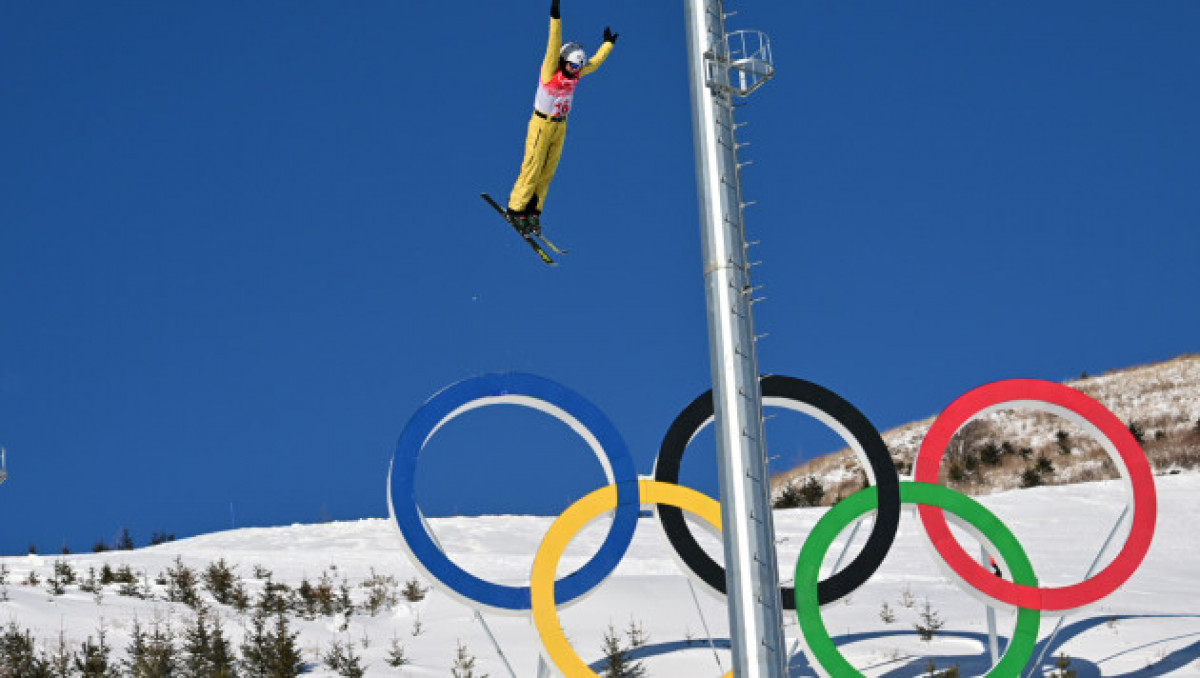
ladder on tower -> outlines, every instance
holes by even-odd
[[[746,97],[774,77],[775,71],[769,38],[765,32],[757,30],[740,30],[727,33],[723,42],[718,48],[719,53],[708,53],[710,68],[723,69],[726,73],[709,72],[708,86],[741,97]]]

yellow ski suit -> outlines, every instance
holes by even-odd
[[[559,68],[559,59],[562,48],[562,20],[553,16],[550,20],[549,39],[541,70],[534,111],[529,123],[522,167],[507,206],[515,212],[527,211],[540,212],[545,203],[546,195],[557,168],[565,140],[568,115],[578,79],[597,70],[610,54],[614,43],[606,40],[575,78],[568,77]]]

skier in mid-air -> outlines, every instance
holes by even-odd
[[[541,234],[540,216],[548,190],[561,156],[567,128],[567,118],[572,106],[575,89],[580,78],[595,71],[609,56],[618,37],[608,26],[604,30],[604,43],[590,59],[581,45],[575,42],[562,43],[562,22],[559,10],[559,0],[552,0],[548,45],[542,65],[532,116],[528,128],[524,158],[519,176],[509,198],[506,215],[522,234]]]

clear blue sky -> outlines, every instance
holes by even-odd
[[[561,0],[567,36],[596,49],[606,24],[622,34],[611,60],[580,85],[565,154],[544,215],[549,234],[575,250],[557,270],[543,267],[476,196],[482,189],[506,196],[519,166],[550,2],[221,2],[11,2],[0,7],[0,441],[9,451],[10,480],[0,488],[0,554],[89,549],[127,527],[140,545],[156,530],[184,536],[228,527],[385,516],[384,476],[396,439],[410,415],[441,386],[474,374],[516,370],[547,376],[583,394],[609,414],[648,474],[661,436],[680,409],[710,385],[682,2]],[[1192,2],[746,2],[729,2],[731,28],[763,28],[773,38],[778,76],[739,110],[751,165],[743,175],[759,283],[768,300],[756,307],[762,370],[815,380],[855,402],[881,430],[935,413],[971,386],[1006,377],[1066,378],[1173,357],[1200,349],[1195,266],[1200,248],[1200,4]],[[498,406],[457,419],[430,443],[420,479],[426,513],[557,512],[600,481],[598,466],[567,429],[541,414]],[[828,449],[792,434],[804,424],[778,421],[767,431],[776,469]],[[715,461],[696,449],[689,482],[714,492]]]

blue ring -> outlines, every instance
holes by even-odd
[[[638,480],[631,454],[613,424],[598,408],[578,394],[550,380],[530,374],[506,373],[477,376],[455,383],[430,398],[411,418],[400,436],[395,455],[390,489],[401,499],[398,509],[393,503],[392,513],[411,554],[432,578],[459,596],[500,611],[520,612],[531,609],[531,591],[529,586],[516,587],[492,583],[470,574],[451,561],[426,530],[415,496],[415,477],[418,458],[426,443],[439,427],[455,416],[475,407],[508,403],[533,407],[571,425],[564,413],[594,436],[610,467],[612,480],[617,487],[618,503],[608,534],[595,556],[575,572],[556,581],[556,599],[563,604],[584,595],[604,580],[618,565],[632,541],[640,510]],[[557,408],[561,413],[536,407],[529,399]]]

